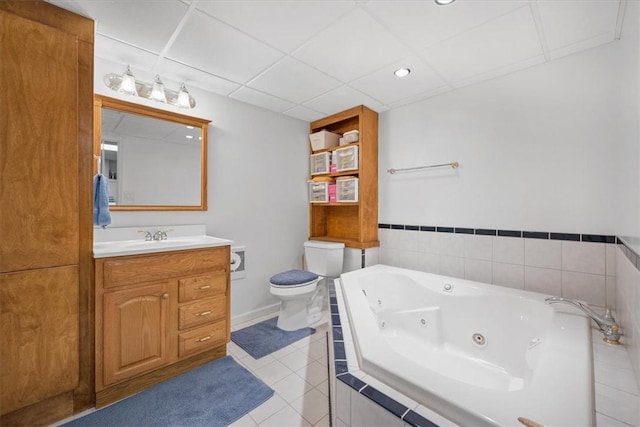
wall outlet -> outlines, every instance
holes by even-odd
[[[239,279],[245,277],[245,246],[237,246],[231,248],[231,259],[230,263],[231,276],[231,280]]]

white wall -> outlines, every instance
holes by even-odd
[[[208,157],[208,210],[204,212],[112,212],[112,227],[124,226],[186,224],[206,224],[208,234],[233,240],[237,244],[246,246],[246,278],[232,281],[231,316],[241,320],[248,316],[261,314],[260,309],[277,309],[276,301],[269,293],[268,279],[272,275],[284,270],[299,267],[304,242],[307,238],[308,226],[308,211],[306,185],[308,174],[308,123],[194,88],[188,87],[197,102],[196,109],[187,112],[168,106],[163,108],[185,114],[210,119]],[[124,64],[114,64],[96,57],[94,89],[96,93],[159,108],[163,106],[147,100],[119,95],[106,87],[102,82],[103,75],[110,72],[119,72]],[[174,83],[165,81],[167,87],[179,87]]]
[[[425,101],[382,113],[380,117],[380,222],[385,223],[598,234],[640,234],[640,209],[638,137],[638,37],[631,31],[626,31],[622,40],[489,81],[457,90]],[[392,175],[385,172],[389,169],[441,163],[460,161],[460,170],[442,169]],[[630,2],[625,24],[631,29],[635,24],[635,2]]]

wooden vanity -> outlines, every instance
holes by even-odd
[[[226,344],[230,338],[230,245],[136,255],[95,258],[96,310],[96,377],[96,406],[100,407],[216,359],[226,355]]]

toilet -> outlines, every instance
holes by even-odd
[[[343,265],[344,243],[316,241],[306,241],[304,245],[305,258],[308,271],[296,270],[290,270],[272,276],[270,280],[270,293],[280,299],[280,310],[277,325],[282,330],[291,331],[307,327],[321,319],[321,314],[326,294],[326,278],[335,278],[341,274]]]

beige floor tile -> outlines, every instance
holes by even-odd
[[[312,385],[316,386],[320,384],[328,379],[327,366],[323,365],[317,361],[314,361],[303,368],[296,371],[298,375]]]
[[[308,383],[294,372],[292,374],[277,382],[271,386],[285,401],[289,403],[295,400],[314,388]]]
[[[253,420],[259,424],[286,406],[287,404],[278,394],[274,394],[271,398],[264,403],[253,410],[249,414]]]
[[[262,422],[260,423],[260,427],[310,427],[311,425],[298,413],[290,406],[287,406],[282,409]]]
[[[257,376],[268,385],[272,385],[281,380],[289,375],[293,372],[287,367],[278,361],[277,360],[254,371],[255,375]]]
[[[314,389],[292,402],[291,406],[309,422],[309,423],[314,424],[321,420],[325,416],[329,414],[327,397],[316,389]]]

